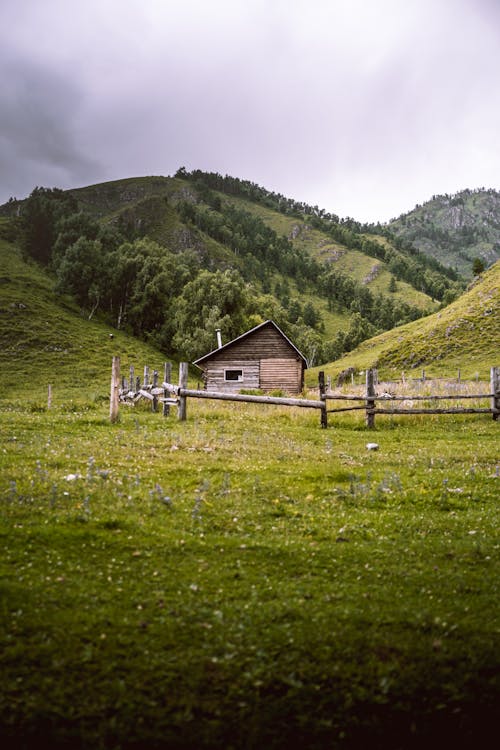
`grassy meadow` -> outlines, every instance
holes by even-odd
[[[5,257],[0,288],[2,389],[0,396],[0,741],[3,748],[31,750],[44,747],[92,750],[155,748],[356,748],[487,747],[498,717],[500,637],[499,600],[498,424],[489,415],[378,417],[375,430],[366,430],[363,414],[334,416],[327,431],[320,428],[318,412],[284,407],[188,400],[187,422],[178,423],[175,407],[166,418],[142,404],[121,408],[119,423],[109,422],[109,392],[112,354],[120,353],[124,372],[129,364],[161,368],[164,356],[149,346],[81,316],[69,300],[54,300],[48,279],[3,245]],[[48,409],[47,385],[52,384],[52,403]]]
[[[104,384],[101,398],[85,400],[68,390],[54,393],[52,409],[45,408],[45,390],[0,402],[1,435],[0,532],[2,536],[0,733],[3,747],[66,747],[279,748],[299,743],[307,748],[415,748],[447,740],[456,747],[473,746],[496,722],[499,652],[498,424],[487,416],[379,418],[376,429],[367,433],[361,417],[336,417],[329,430],[320,430],[318,413],[277,407],[188,400],[188,421],[151,413],[146,407],[121,408],[120,423],[110,425]],[[379,451],[366,450],[369,440],[379,443]]]

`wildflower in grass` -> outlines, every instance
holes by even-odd
[[[95,460],[93,456],[90,456],[88,460],[87,469],[87,480],[90,481],[93,479],[94,474],[94,470]]]
[[[192,513],[192,518],[195,520],[201,520],[201,509],[203,501],[203,498],[199,489],[197,489],[195,494],[195,498],[194,505]]]
[[[225,473],[224,475],[220,493],[221,496],[228,495],[230,492],[230,483],[231,485],[230,477],[228,473]]]
[[[53,508],[55,507],[56,503],[58,489],[57,484],[54,483],[51,488],[49,503],[50,507]]]
[[[153,489],[149,491],[150,498],[154,501],[156,500],[169,507],[172,507],[172,502],[171,497],[165,494],[160,484],[156,483]]]
[[[47,477],[47,471],[43,469],[40,460],[36,460],[36,466],[35,471],[40,481],[45,481]],[[34,480],[32,480],[32,485],[34,482]]]

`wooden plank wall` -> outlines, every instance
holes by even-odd
[[[221,351],[220,355],[216,352],[214,356],[223,358],[227,356],[231,359],[235,358],[256,360],[279,357],[283,358],[298,357],[297,353],[273,326],[267,326],[240,341],[235,343],[225,351]]]
[[[259,389],[259,362],[246,360],[229,359],[222,361],[212,362],[207,365],[206,376],[206,390],[211,391],[234,393],[239,392],[242,388],[247,389]],[[243,372],[243,381],[225,381],[224,376],[224,371],[228,369],[237,370],[241,369]]]
[[[260,387],[264,390],[272,390],[281,389],[290,393],[297,393],[301,391],[302,377],[302,364],[295,359],[276,358],[274,359],[263,359],[260,363]]]

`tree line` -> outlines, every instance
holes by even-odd
[[[364,339],[379,331],[418,317],[422,312],[387,295],[375,295],[365,286],[319,262],[284,237],[280,237],[258,217],[221,200],[220,196],[204,183],[196,187],[197,197],[194,201],[180,200],[175,206],[179,220],[203,237],[210,237],[233,251],[235,261],[215,270],[206,267],[207,259],[194,249],[179,250],[159,245],[129,221],[102,223],[80,209],[73,194],[58,189],[36,188],[22,205],[21,224],[23,252],[50,268],[55,275],[57,293],[72,295],[89,317],[99,314],[116,326],[148,340],[169,354],[192,360],[214,348],[214,330],[219,327],[227,341],[266,319],[273,319],[303,352],[311,365],[330,360],[355,347]],[[326,342],[321,314],[312,302],[302,300],[307,291],[322,296],[330,309],[349,313],[351,322],[348,331],[339,333],[334,341]]]
[[[388,227],[377,224],[362,224],[349,217],[341,219],[336,215],[314,206],[288,198],[279,193],[269,191],[255,183],[226,175],[195,170],[188,172],[181,167],[174,176],[191,181],[200,190],[213,190],[230,195],[244,198],[276,211],[298,218],[305,218],[315,228],[323,232],[336,241],[350,249],[355,249],[385,262],[395,277],[406,282],[435,299],[448,303],[462,291],[463,287],[456,271],[440,263],[435,259],[421,252],[408,241],[392,233]],[[369,239],[366,234],[378,236],[388,241],[384,242]]]

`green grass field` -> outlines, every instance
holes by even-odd
[[[158,748],[280,748],[300,745],[309,748],[414,748],[446,742],[453,747],[472,747],[496,725],[500,632],[498,604],[498,424],[488,417],[380,419],[376,430],[368,432],[360,418],[336,418],[334,427],[321,431],[317,414],[279,407],[188,401],[188,421],[123,407],[119,424],[109,424],[106,399],[81,400],[64,391],[47,411],[43,389],[27,398],[0,401],[1,436],[0,525],[2,539],[0,697],[1,735],[3,747]],[[368,440],[380,443],[378,452],[366,450]]]

